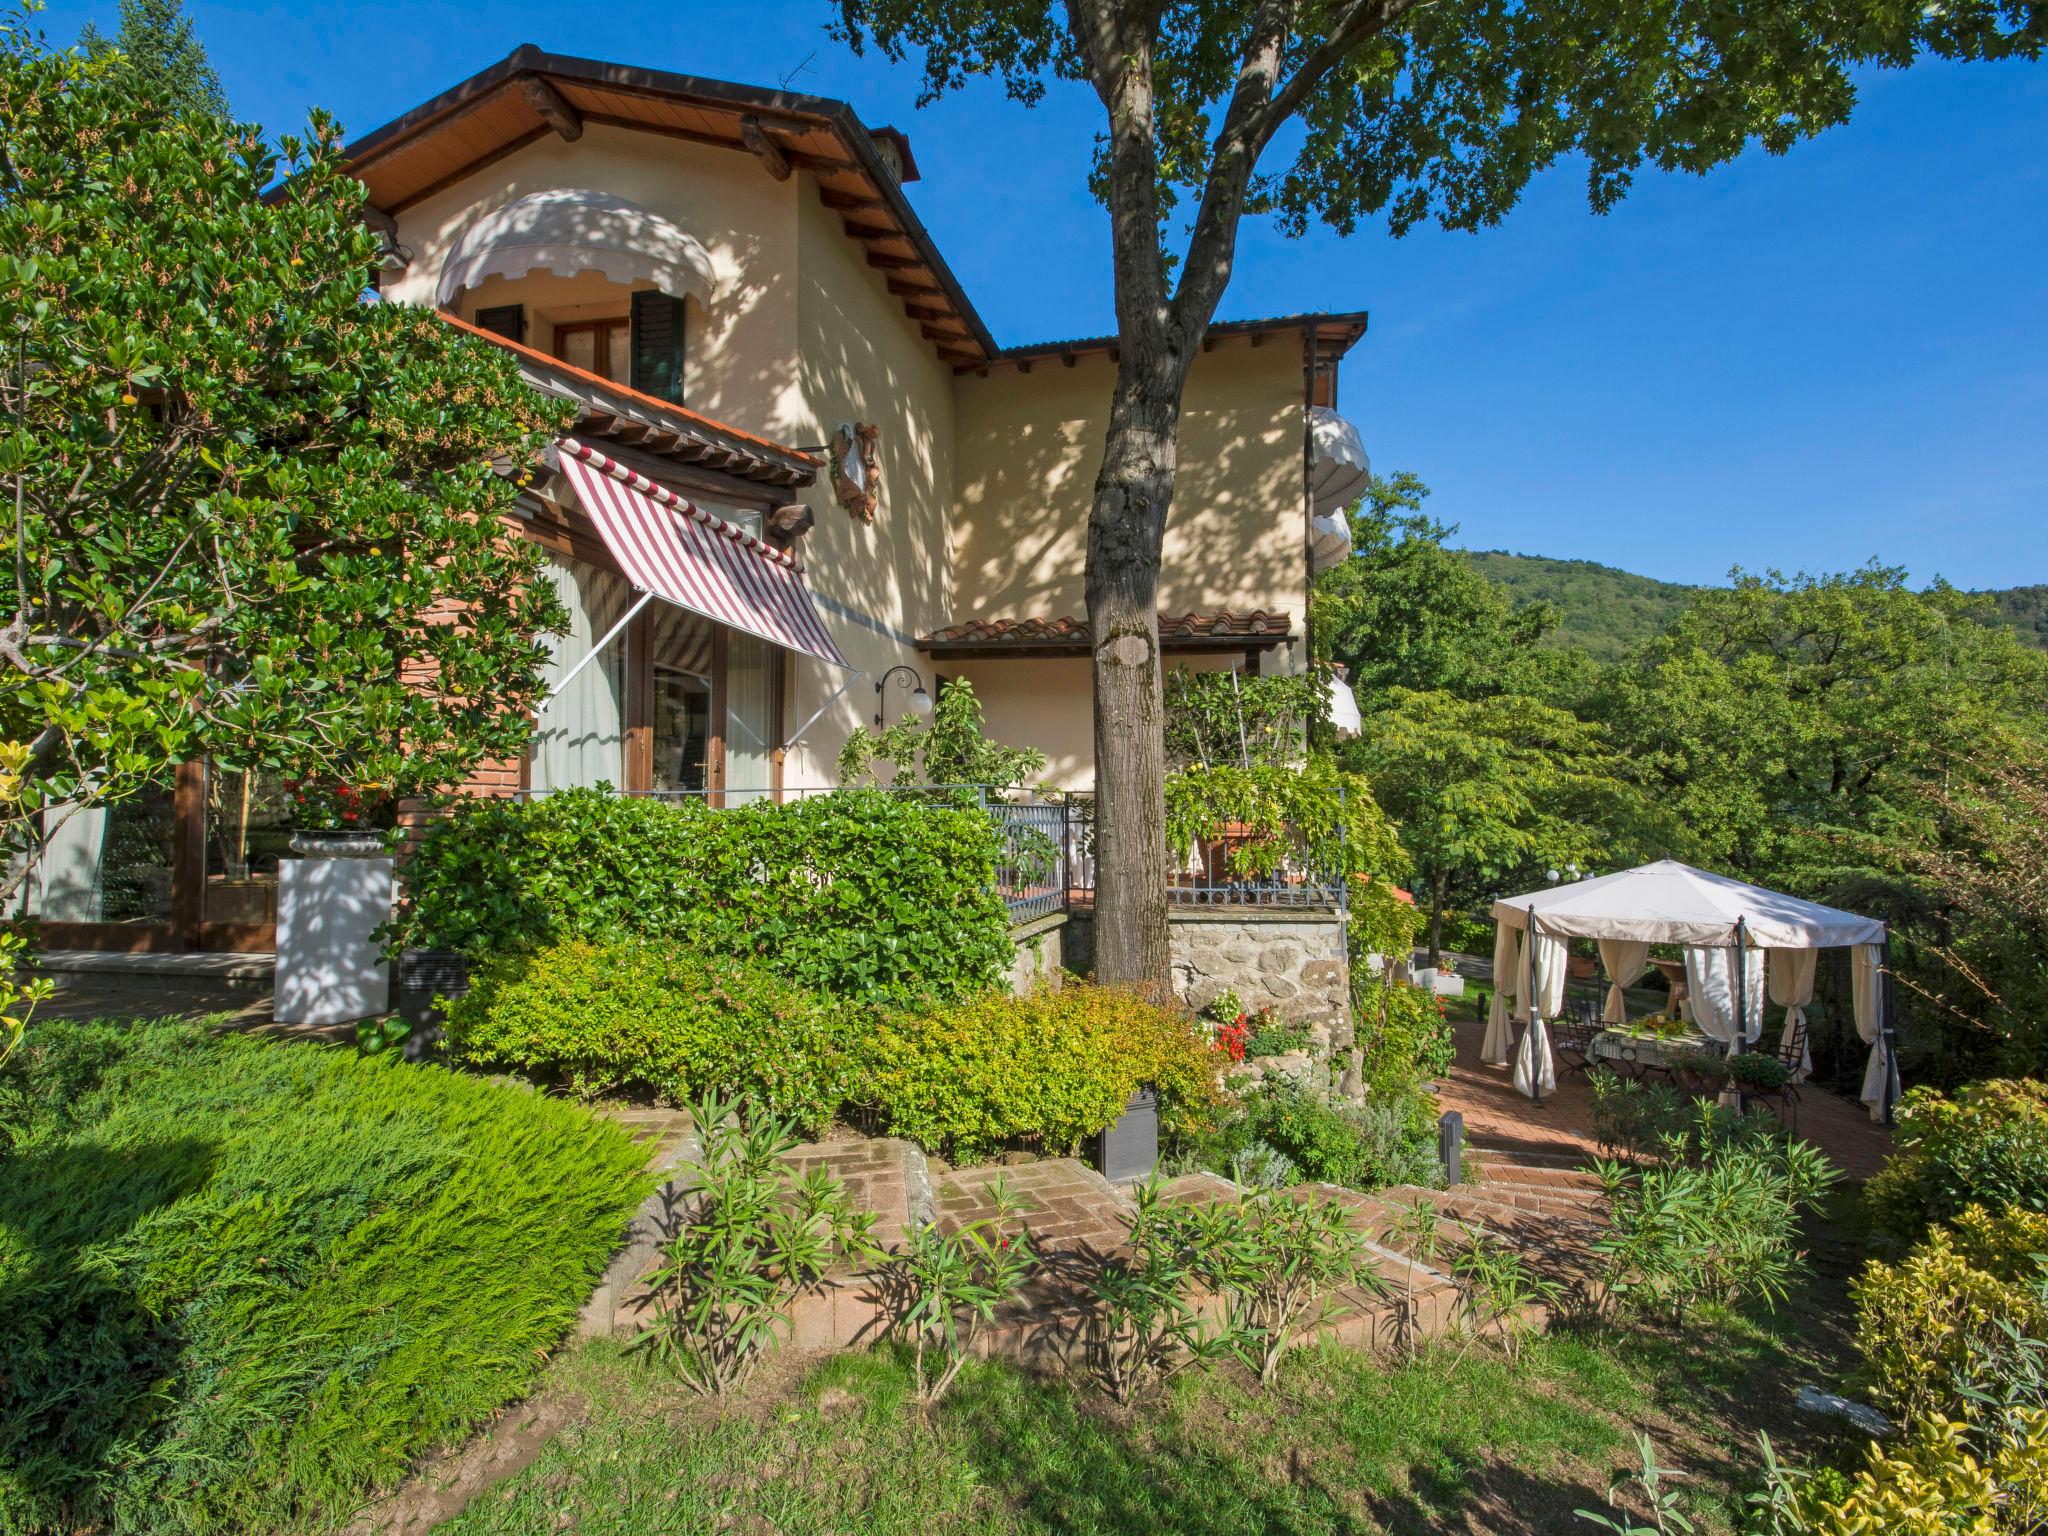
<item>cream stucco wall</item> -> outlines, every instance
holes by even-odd
[[[785,775],[791,784],[833,783],[836,753],[855,724],[871,722],[877,702],[873,684],[894,664],[911,664],[930,685],[933,668],[914,648],[914,638],[950,621],[954,594],[947,538],[955,500],[955,391],[953,374],[843,228],[843,216],[824,208],[809,177],[802,175],[797,205],[797,397],[802,415],[791,442],[826,443],[840,422],[870,422],[879,426],[880,506],[873,524],[859,523],[839,506],[824,478],[805,496],[817,519],[803,546],[811,587],[844,653],[865,675],[835,701],[826,702],[845,679],[832,668],[800,658],[792,663],[788,727],[793,731],[825,703],[826,710],[792,747]],[[892,687],[886,700],[892,722],[908,695]]]
[[[1264,608],[1289,612],[1299,633],[1304,617],[1304,404],[1301,350],[1290,338],[1273,338],[1255,348],[1248,338],[1231,338],[1199,357],[1189,375],[1181,421],[1179,467],[1162,560],[1161,608],[1171,613]],[[952,546],[959,590],[973,596],[975,614],[960,617],[1054,617],[1084,614],[1085,528],[1105,432],[1115,368],[1106,355],[1080,356],[1072,368],[1042,358],[1027,375],[1010,366],[993,369],[987,378],[964,376],[959,384],[959,509]]]
[[[621,196],[675,223],[707,247],[718,284],[708,306],[691,301],[686,317],[684,402],[693,410],[781,441],[816,441],[789,437],[804,415],[794,367],[797,350],[797,177],[776,183],[750,154],[592,123],[573,144],[549,135],[398,214],[398,241],[415,252],[411,266],[384,286],[388,299],[432,306],[448,254],[474,220],[521,196],[548,189],[585,188]],[[467,315],[479,301],[508,302],[529,296],[542,305],[586,298],[565,280],[539,274],[517,283],[490,282],[457,307]]]
[[[1082,614],[1086,519],[1114,372],[1104,355],[955,376],[802,172],[777,183],[752,155],[593,123],[575,144],[547,136],[398,215],[398,239],[415,253],[409,269],[386,283],[389,300],[432,305],[447,255],[473,221],[521,195],[554,188],[588,188],[624,197],[675,222],[707,247],[717,275],[716,293],[686,310],[684,404],[715,419],[800,447],[827,442],[840,421],[880,425],[882,504],[873,525],[857,523],[838,506],[825,479],[803,495],[816,521],[799,550],[826,625],[862,675],[835,698],[846,674],[803,657],[786,666],[784,731],[796,734],[784,775],[790,785],[829,784],[845,735],[876,712],[875,681],[896,664],[973,679],[995,735],[1048,752],[1047,781],[1084,787],[1093,781],[1090,688],[1085,660],[932,662],[915,650],[915,637],[966,618]],[[1270,609],[1303,619],[1301,353],[1289,338],[1256,347],[1242,337],[1221,342],[1192,369],[1182,423],[1180,481],[1166,543],[1161,604],[1168,612]],[[549,348],[552,323],[619,312],[623,292],[596,276],[537,275],[490,280],[455,303],[466,317],[484,303],[526,304],[532,345]],[[906,695],[890,690],[892,721]],[[1295,664],[1285,650],[1264,665]]]

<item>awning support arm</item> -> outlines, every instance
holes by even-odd
[[[606,649],[653,598],[653,592],[643,592],[638,599],[618,621],[553,687],[536,711],[536,720],[541,716],[577,675]]]
[[[853,683],[864,676],[864,671],[856,669],[851,671],[845,682],[818,707],[781,745],[780,750],[786,751],[798,741],[806,730],[851,687]]]

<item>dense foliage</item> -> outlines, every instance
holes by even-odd
[[[1314,731],[1329,721],[1328,673],[1315,669],[1298,676],[1240,674],[1238,670],[1199,671],[1183,668],[1169,672],[1165,684],[1165,749],[1169,772],[1215,764],[1283,767],[1298,764],[1306,757]]]
[[[1221,844],[1222,856],[1214,873],[1219,879],[1267,877],[1293,863],[1334,884],[1358,875],[1400,875],[1407,865],[1395,828],[1376,800],[1371,782],[1319,755],[1296,767],[1272,764],[1196,766],[1170,775],[1165,784],[1167,839],[1176,861],[1189,861],[1204,844]]]
[[[483,1422],[528,1391],[579,1308],[643,1193],[641,1153],[622,1132],[571,1106],[441,1070],[176,1025],[49,1022],[21,1050],[33,1112],[25,1140],[0,1165],[0,1520],[9,1530],[273,1532],[346,1517],[369,1491],[394,1483],[419,1454]]]
[[[534,396],[503,350],[461,335],[428,310],[365,301],[380,247],[360,218],[364,189],[342,169],[339,128],[323,115],[274,153],[265,137],[138,82],[123,54],[51,53],[16,20],[0,26],[0,305],[0,496],[10,508],[0,559],[16,573],[13,608],[0,628],[1,837],[18,853],[43,809],[114,803],[164,779],[172,763],[208,754],[225,767],[320,773],[412,791],[461,780],[476,761],[523,747],[546,658],[537,636],[563,621],[536,548],[499,525],[569,408]],[[288,173],[292,194],[271,202],[264,192]],[[27,864],[10,860],[5,891],[25,877]]]
[[[469,992],[449,1007],[445,1024],[454,1057],[481,1066],[513,1069],[587,1099],[636,1088],[680,1104],[713,1092],[743,1100],[750,1112],[787,1118],[812,1135],[821,1134],[846,1096],[837,1007],[752,960],[693,951],[671,941],[620,936],[603,941],[569,940],[540,951],[500,954],[480,969]]]
[[[1668,856],[1886,919],[1893,929],[1902,1062],[1908,1077],[1949,1083],[1989,1074],[2024,1075],[2048,1064],[2048,912],[2041,879],[2048,822],[2048,657],[1999,623],[1991,601],[1938,584],[1915,592],[1899,571],[1877,565],[1834,576],[1733,575],[1729,586],[1676,593],[1664,623],[1609,663],[1555,629],[1557,608],[1540,598],[1523,605],[1484,573],[1499,566],[1443,549],[1448,530],[1421,514],[1422,486],[1402,476],[1373,486],[1352,560],[1318,580],[1318,650],[1349,667],[1367,723],[1343,760],[1364,773],[1396,822],[1432,911],[1441,904],[1445,934],[1462,944],[1478,943],[1489,898],[1577,868],[1597,872]],[[1867,1048],[1855,1037],[1845,967],[1823,963],[1809,1017],[1813,1055],[1825,1082],[1848,1089],[1860,1080]]]
[[[1276,1075],[1232,1095],[1207,1125],[1184,1137],[1168,1165],[1182,1170],[1208,1169],[1252,1188],[1278,1189],[1318,1181],[1367,1190],[1402,1184],[1430,1185],[1439,1179],[1434,1140],[1434,1115],[1420,1094],[1398,1094],[1352,1102],[1296,1080]]]
[[[841,749],[836,765],[842,784],[878,779],[877,765],[889,764],[891,781],[898,784],[999,789],[1017,788],[1046,767],[1045,754],[1032,747],[1012,747],[993,741],[985,733],[983,708],[966,678],[955,678],[942,682],[928,719],[907,713],[893,725],[872,732],[864,725],[856,726]]]
[[[994,983],[1013,956],[1007,911],[995,888],[1000,842],[990,818],[979,810],[921,803],[872,789],[722,810],[620,795],[601,789],[565,791],[530,800],[459,801],[428,828],[408,866],[396,937],[407,946],[451,949],[480,958],[541,947],[565,939],[632,934],[675,940],[705,952],[755,957],[791,982],[845,1000],[965,995]]]
[[[1964,1087],[1951,1098],[1926,1087],[1911,1089],[1897,1108],[1896,1149],[1865,1191],[1874,1224],[1898,1244],[1916,1243],[1929,1226],[1952,1222],[1970,1205],[2048,1212],[2048,1085],[2031,1080],[1989,1080]]]
[[[1541,605],[1554,626],[1546,637],[1547,643],[1573,647],[1605,663],[1621,660],[1632,647],[1659,634],[1678,614],[1696,590],[1686,585],[1654,579],[1587,560],[1562,559],[1497,551],[1466,551],[1464,557],[1472,570],[1504,591],[1517,606]]]
[[[1162,1132],[1182,1135],[1204,1124],[1216,1101],[1215,1056],[1202,1032],[1187,1018],[1123,990],[1075,982],[1018,997],[992,992],[955,1007],[930,1009],[879,1019],[865,1037],[849,1042],[855,1097],[870,1107],[888,1131],[957,1160],[980,1158],[1014,1145],[1064,1156],[1115,1121],[1140,1085],[1157,1087]]]

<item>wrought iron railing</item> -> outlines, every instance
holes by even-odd
[[[1195,839],[1185,857],[1169,855],[1168,902],[1176,908],[1250,908],[1339,911],[1348,909],[1348,882],[1343,868],[1342,809],[1336,817],[1337,845],[1334,854],[1318,849],[1298,827],[1287,826],[1272,838],[1231,823],[1220,824],[1212,835]],[[1068,858],[1071,896],[1083,902],[1092,901],[1096,882],[1094,796],[1076,793],[1067,797],[1069,814]]]

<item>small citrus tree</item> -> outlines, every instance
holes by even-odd
[[[360,221],[363,191],[341,166],[338,127],[322,114],[275,153],[259,131],[140,89],[123,54],[52,51],[18,19],[0,26],[0,570],[13,589],[0,608],[0,831],[14,856],[79,808],[122,800],[188,759],[384,783],[400,794],[458,780],[481,758],[517,750],[527,737],[546,653],[536,637],[563,621],[536,549],[510,536],[501,522],[565,414],[524,387],[504,353],[458,334],[431,313],[378,303],[371,287],[379,243]],[[0,882],[0,906],[12,903],[31,865],[17,856]]]

